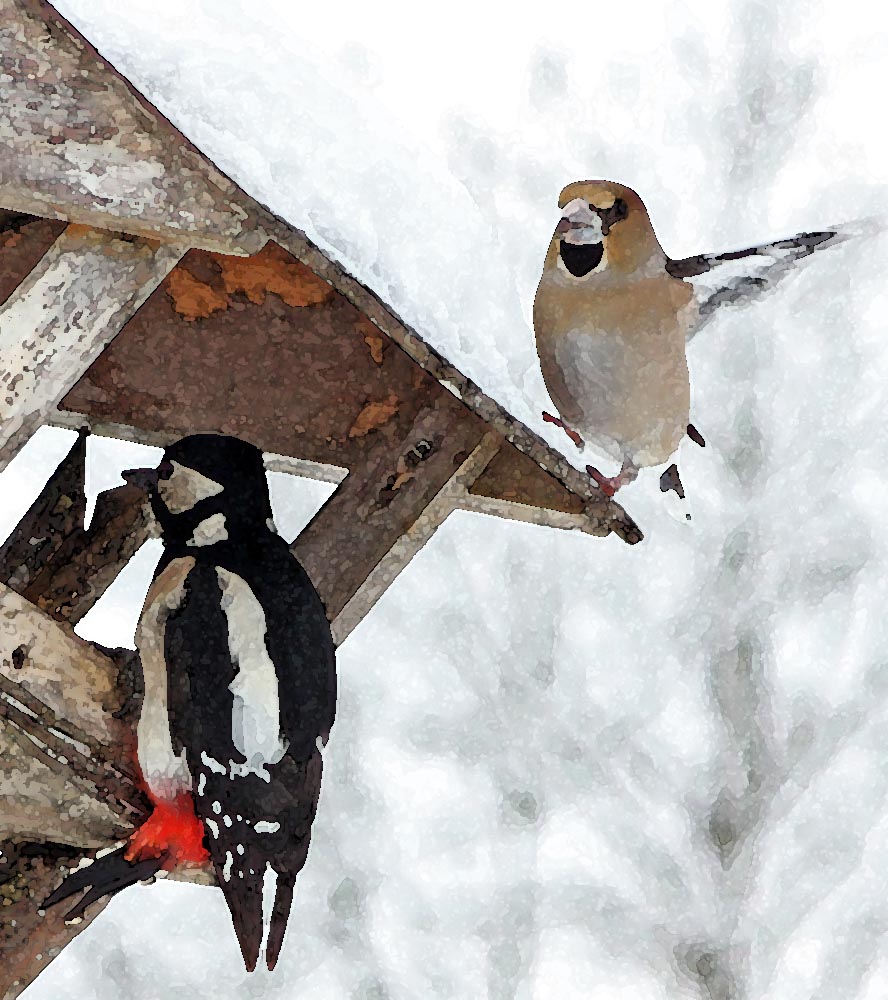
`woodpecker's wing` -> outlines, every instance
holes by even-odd
[[[678,260],[667,259],[666,269],[671,276],[688,281],[693,287],[700,314],[700,323],[693,329],[691,336],[705,324],[720,307],[750,300],[767,292],[792,271],[801,259],[819,250],[834,246],[856,236],[871,235],[883,228],[878,220],[869,219],[832,227],[822,231],[798,234],[792,237],[745,249],[717,254],[704,254]]]
[[[214,562],[199,561],[187,578],[185,600],[166,622],[165,653],[170,672],[169,689],[170,731],[174,747],[184,749],[192,778],[196,812],[207,829],[207,844],[228,905],[248,970],[255,968],[262,940],[262,894],[264,873],[270,864],[279,881],[265,958],[272,968],[284,935],[295,877],[305,863],[321,784],[322,760],[316,741],[327,738],[335,712],[335,659],[333,643],[323,607],[307,576],[279,538],[243,551],[213,552]]]

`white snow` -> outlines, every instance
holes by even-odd
[[[672,521],[650,471],[621,496],[647,534],[639,547],[467,514],[452,515],[340,651],[341,698],[325,761],[324,789],[284,951],[274,977],[246,976],[221,893],[167,881],[121,893],[24,995],[27,1000],[129,996],[139,1000],[197,990],[218,996],[588,998],[880,998],[888,960],[888,622],[888,497],[886,240],[883,236],[817,253],[768,298],[714,320],[691,344],[692,416],[708,447],[684,447],[679,462],[694,512],[691,528]],[[59,7],[167,116],[239,183],[330,251],[464,371],[577,462],[573,447],[538,415],[548,404],[533,354],[529,309],[563,184],[594,175],[628,182],[643,195],[664,248],[673,256],[726,250],[884,211],[886,144],[881,118],[888,14],[859,2],[771,5],[750,1],[516,7],[512,5],[252,5],[151,0],[59,0]],[[2,478],[0,517],[11,528],[22,491],[36,493],[62,432],[42,431]],[[104,641],[136,616],[151,568],[112,591],[77,631]],[[319,506],[332,487],[281,478],[273,499],[282,534]]]

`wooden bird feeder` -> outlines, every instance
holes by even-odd
[[[199,430],[235,434],[262,447],[269,468],[340,484],[292,546],[324,599],[337,641],[341,643],[453,509],[465,509],[635,542],[642,536],[630,517],[555,451],[461,373],[303,234],[248,196],[197,149],[44,0],[0,0],[0,470],[42,424],[81,429],[75,444],[0,551],[0,997],[15,998],[101,908],[97,903],[79,926],[65,926],[62,909],[38,913],[38,904],[61,879],[62,870],[124,838],[145,813],[145,802],[130,776],[140,676],[136,654],[83,642],[72,631],[147,537],[145,495],[131,485],[101,493],[90,529],[84,527],[84,478],[87,432],[160,446]]]

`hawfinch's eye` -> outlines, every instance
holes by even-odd
[[[623,199],[617,199],[614,204],[612,211],[614,214],[615,221],[619,221],[626,218],[628,214],[628,207],[626,203]]]

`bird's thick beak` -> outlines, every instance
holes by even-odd
[[[159,470],[156,468],[152,469],[148,468],[143,468],[139,469],[134,469],[124,470],[121,475],[125,482],[131,485],[147,490],[152,490],[157,488],[159,477]]]

